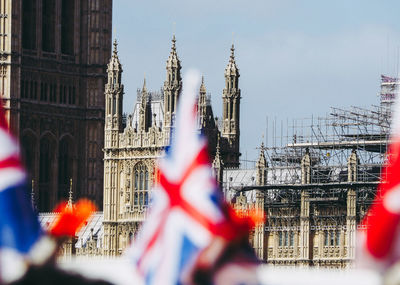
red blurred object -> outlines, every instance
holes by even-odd
[[[2,98],[2,94],[0,94],[0,127],[7,130],[8,128],[8,124],[6,120],[5,111],[3,107],[2,107],[4,103],[3,102]]]
[[[59,204],[54,211],[59,213],[55,222],[52,227],[49,231],[53,236],[58,237],[66,236],[69,237],[73,237],[81,228],[85,222],[91,215],[92,213],[96,211],[96,207],[93,202],[85,199],[81,199],[76,203],[72,205],[65,202]]]

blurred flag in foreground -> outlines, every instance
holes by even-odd
[[[387,152],[387,162],[382,169],[381,178],[381,182],[378,187],[374,204],[371,207],[363,222],[366,229],[360,233],[361,240],[358,255],[358,262],[362,266],[372,267],[381,271],[385,270],[394,263],[400,260],[400,234],[399,230],[400,222],[400,103],[398,97],[393,110],[391,135],[389,148]]]
[[[234,248],[245,245],[241,255],[247,257],[248,264],[255,264],[255,256],[246,245],[249,231],[252,225],[247,219],[239,218],[229,206],[224,202],[222,194],[218,188],[210,165],[207,147],[207,141],[198,132],[196,122],[196,95],[199,89],[200,77],[196,71],[190,71],[185,78],[183,91],[179,104],[176,123],[176,131],[172,139],[171,147],[165,157],[159,163],[159,182],[154,190],[152,205],[149,216],[143,226],[138,238],[133,244],[132,253],[138,272],[144,279],[147,284],[195,284],[195,277],[215,270],[216,266],[229,256],[225,251],[230,247],[230,253],[242,251]]]
[[[34,212],[30,199],[29,193],[26,186],[25,173],[21,164],[18,145],[9,132],[1,99],[0,102],[0,283],[13,281],[21,277],[25,272],[27,268],[27,260],[33,260],[39,262],[48,257],[49,253],[54,248],[49,248],[49,245],[43,246],[46,242],[39,223],[37,216]]]
[[[48,235],[42,230],[37,216],[32,206],[26,183],[26,175],[21,163],[18,144],[16,140],[9,133],[2,103],[0,99],[0,284],[14,281],[22,277],[27,271],[30,265],[42,265],[50,260],[57,252],[57,247],[60,246],[64,238],[74,236],[77,231],[96,209],[93,203],[87,200],[81,200],[74,204],[61,203],[55,210],[57,217],[55,223],[49,231],[50,235]]]

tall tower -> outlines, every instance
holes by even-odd
[[[121,81],[122,73],[122,66],[119,60],[117,50],[117,43],[115,39],[113,53],[107,69],[108,79],[105,88],[105,102],[106,115],[105,130],[104,165],[104,192],[103,196],[104,230],[104,254],[107,256],[114,256],[116,253],[117,208],[118,194],[120,179],[118,179],[118,160],[114,159],[118,156],[119,136],[122,131],[122,108],[124,87]]]
[[[113,44],[114,47],[112,56],[107,68],[108,79],[105,88],[106,115],[105,128],[105,149],[118,147],[118,136],[121,131],[122,133],[122,107],[123,101],[124,87],[121,81],[122,72],[123,72],[121,63],[120,63],[117,50],[117,41],[115,40]]]
[[[178,101],[182,86],[182,82],[180,70],[181,70],[181,64],[176,51],[176,40],[174,34],[172,41],[172,46],[171,50],[166,66],[167,73],[166,74],[166,79],[164,83],[164,128],[166,132],[167,139],[169,140],[169,136],[171,128],[173,124],[174,119]]]
[[[58,201],[68,196],[69,182],[73,178],[74,196],[79,197],[87,197],[102,206],[102,194],[103,176],[99,170],[103,168],[102,152],[104,139],[104,87],[107,79],[106,68],[111,52],[112,0],[0,0],[0,94],[5,106],[7,119],[13,132],[20,140],[22,155],[30,180],[34,180],[34,191],[39,211],[51,211]]]
[[[232,44],[229,62],[225,70],[225,87],[223,91],[223,123],[221,136],[227,140],[227,145],[223,154],[225,165],[228,167],[239,167],[239,158],[240,154],[239,150],[240,128],[240,105],[241,93],[239,87],[239,80],[240,74],[235,61],[234,50],[234,45]]]

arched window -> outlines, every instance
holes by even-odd
[[[58,199],[68,199],[68,195],[70,184],[69,182],[72,177],[73,171],[73,143],[70,137],[66,136],[61,140],[59,144],[58,169]]]
[[[338,231],[340,230],[336,231],[336,246],[339,246],[340,244],[340,231]]]
[[[335,233],[336,232],[332,231],[330,233],[330,246],[335,246]]]
[[[66,54],[73,55],[74,39],[74,24],[75,20],[74,15],[74,8],[75,1],[73,0],[62,0],[61,19],[61,49],[62,53]]]
[[[55,148],[55,142],[50,137],[46,136],[40,140],[39,165],[39,183],[38,187],[39,197],[39,211],[49,211],[54,205],[50,204],[53,203],[51,197],[54,197],[53,192],[56,185],[55,177],[54,172]]]
[[[149,174],[147,168],[143,163],[139,162],[134,168],[134,206],[147,206],[149,201],[149,195],[148,190],[149,192],[149,182],[148,184]]]
[[[50,52],[54,52],[55,50],[55,38],[56,18],[55,19],[56,12],[55,7],[56,1],[54,0],[43,0],[42,5],[42,47],[43,51]]]
[[[284,234],[284,245],[287,246],[288,246],[288,231],[285,231]]]
[[[35,50],[36,48],[36,0],[23,0],[22,3],[22,45],[24,49],[28,49]]]
[[[329,246],[329,232],[326,230],[324,233],[324,246]]]
[[[290,233],[290,246],[294,246],[294,233],[292,230]]]

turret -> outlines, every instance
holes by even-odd
[[[204,77],[202,77],[202,80],[199,93],[198,102],[197,101],[198,112],[199,126],[201,127],[205,127],[206,120],[207,106],[207,99],[206,90],[204,82]]]
[[[106,108],[105,121],[105,148],[116,147],[118,144],[118,133],[122,131],[122,114],[123,110],[122,107],[123,101],[124,87],[121,82],[122,72],[123,72],[121,63],[120,63],[117,50],[117,42],[115,39],[114,44],[113,54],[107,67],[107,72],[108,78],[107,83],[105,86],[105,104]]]
[[[172,46],[170,54],[167,61],[166,68],[166,79],[164,83],[164,127],[169,131],[173,123],[177,106],[177,101],[178,101],[182,86],[182,82],[180,70],[181,70],[181,64],[176,51],[176,40],[174,34],[172,41]]]
[[[212,163],[212,167],[214,171],[217,182],[221,190],[222,188],[223,190],[222,184],[223,180],[223,176],[224,164],[222,159],[220,155],[220,150],[219,137],[217,140],[216,153],[214,159]]]
[[[265,147],[263,141],[260,148],[260,154],[258,159],[256,163],[256,184],[260,186],[265,185],[267,181],[267,167],[268,167],[264,152]]]
[[[234,46],[232,43],[230,59],[225,70],[225,87],[223,91],[223,114],[222,137],[226,138],[229,144],[228,148],[230,153],[229,157],[225,157],[226,165],[232,167],[239,167],[239,155],[240,157],[239,148],[240,126],[240,105],[241,93],[239,87],[239,80],[240,74],[235,61]]]
[[[146,79],[144,79],[142,90],[140,94],[140,98],[139,119],[139,130],[142,131],[147,132],[147,131],[151,125],[151,114],[149,106],[149,97],[146,85]]]

